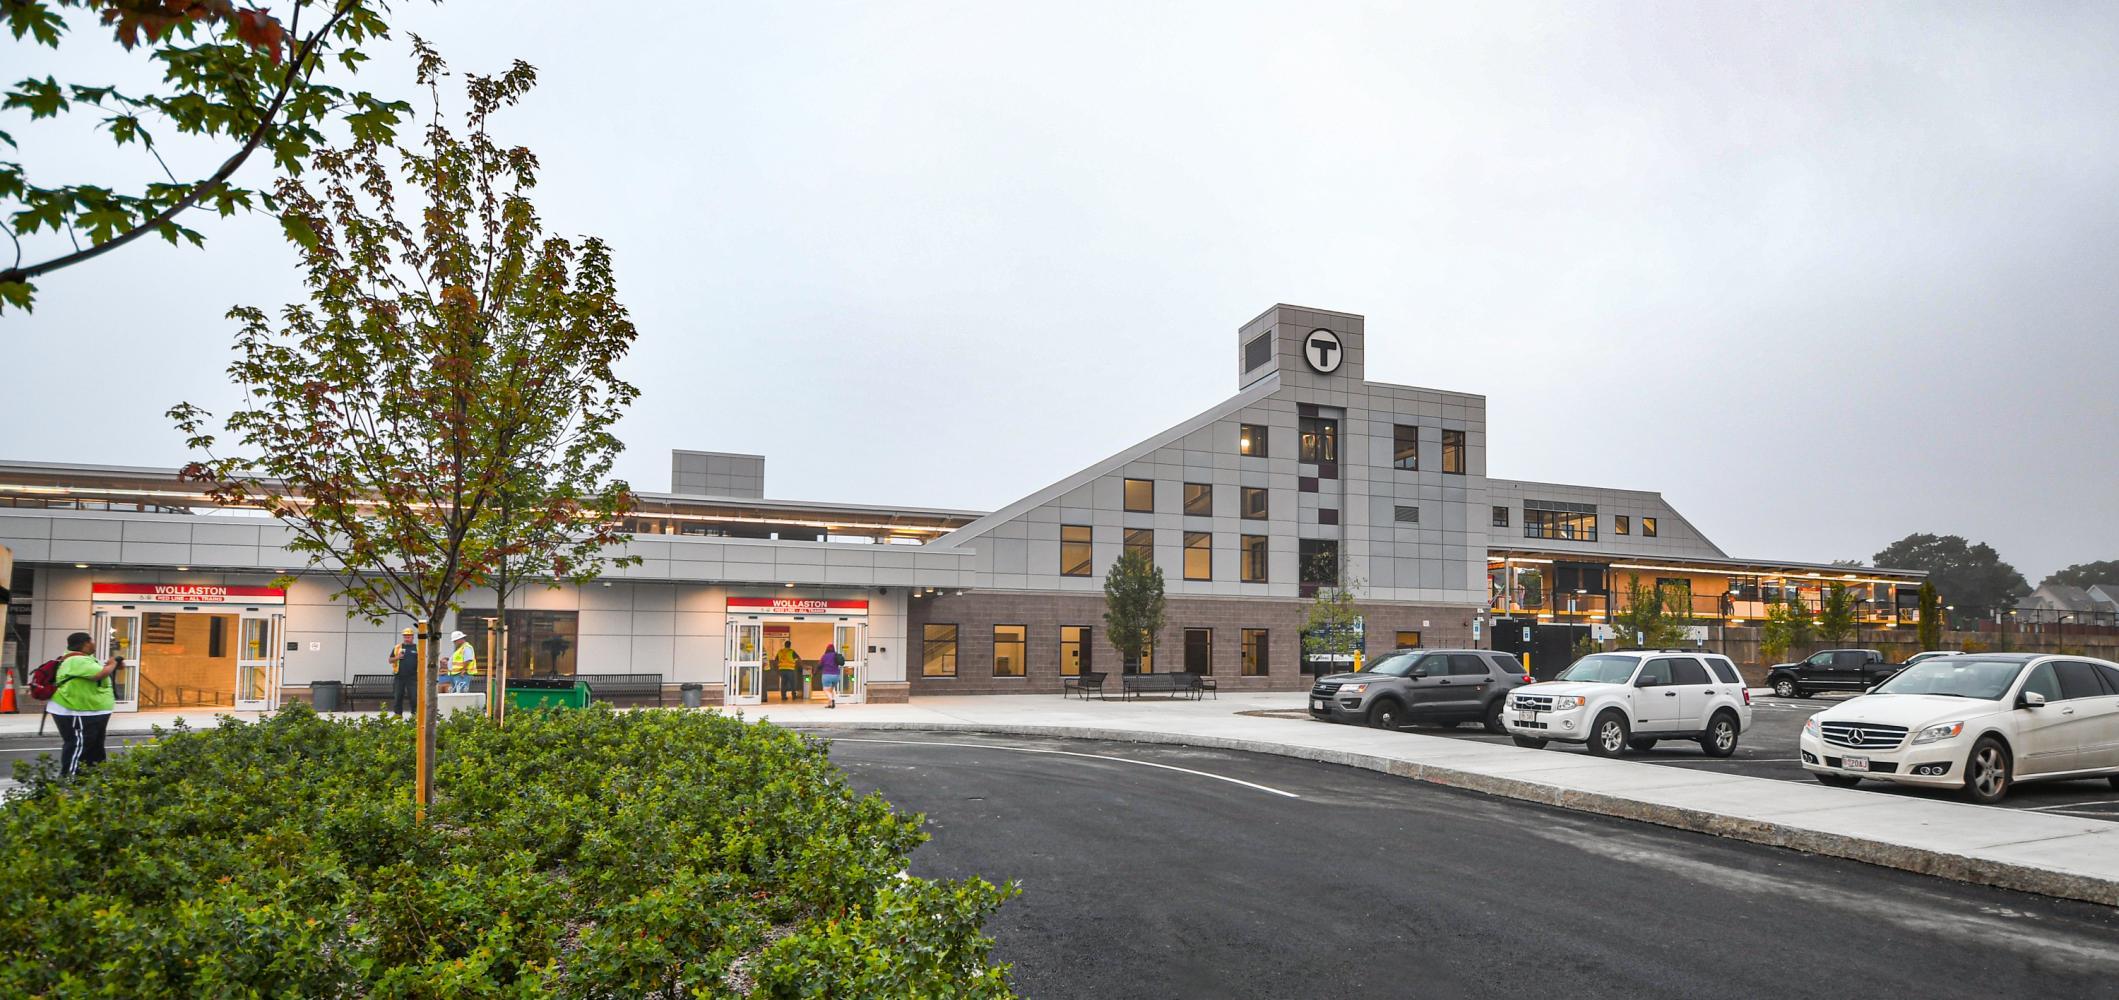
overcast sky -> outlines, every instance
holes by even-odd
[[[620,471],[640,489],[667,489],[670,448],[764,452],[770,496],[977,508],[1002,505],[1232,395],[1234,328],[1276,300],[1366,314],[1369,378],[1486,395],[1492,475],[1658,491],[1732,555],[1810,560],[1864,557],[1912,530],[1989,540],[2032,579],[2071,562],[2119,557],[2119,394],[2119,5],[1437,5],[1086,3],[615,4],[397,2],[395,25],[430,36],[461,70],[497,71],[517,56],[540,67],[542,85],[497,131],[541,154],[540,210],[556,230],[608,238],[641,338],[626,373],[644,392],[621,431],[631,447]],[[273,307],[296,294],[292,257],[265,216],[208,223],[205,252],[137,245],[44,281],[37,313],[0,319],[8,371],[5,458],[169,466],[187,456],[161,413],[180,399],[226,409],[231,304]],[[133,159],[8,118],[30,170],[124,179],[145,168]],[[65,52],[72,66],[121,66],[87,28]],[[363,78],[409,94],[409,66],[385,56]],[[52,60],[2,40],[7,65],[41,73]]]

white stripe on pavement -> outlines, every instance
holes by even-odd
[[[887,740],[881,739],[828,737],[832,742],[861,743],[912,746],[933,746],[1001,750],[1024,753],[1071,756],[1131,764],[1179,772],[1226,782],[1290,798],[1300,798],[1298,794],[1218,774],[1153,762],[1105,755],[1058,750],[1027,748],[1002,745],[956,742]]]

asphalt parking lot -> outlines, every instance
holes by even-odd
[[[1726,759],[1708,758],[1691,742],[1665,743],[1645,752],[1629,752],[1623,759],[1698,770],[1713,770],[1781,780],[1809,782],[1816,780],[1799,765],[1798,742],[1804,721],[1811,715],[1853,695],[1836,694],[1800,699],[1754,696],[1752,727],[1741,734],[1736,754]],[[2081,818],[2119,822],[2119,791],[2104,778],[2019,784],[2000,805],[2004,808],[2028,809]],[[1455,727],[1414,726],[1407,731],[1424,735],[1505,744],[1511,743],[1509,736],[1489,734],[1473,723]],[[1948,798],[1948,793],[1900,786],[1880,781],[1865,781],[1858,788],[1880,794]],[[1583,747],[1554,743],[1543,752],[1588,753]],[[1322,726],[1334,724],[1309,719],[1305,713],[1291,712],[1286,716]]]
[[[912,854],[913,874],[1020,882],[1023,890],[987,926],[1023,997],[1524,997],[1876,997],[2013,995],[2035,986],[2041,998],[2108,997],[2119,974],[2119,910],[1976,886],[1393,778],[1376,772],[1267,755],[1159,745],[912,731],[818,731],[856,790],[881,792],[899,809],[924,813],[931,840]]]

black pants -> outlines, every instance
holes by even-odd
[[[392,698],[392,714],[403,715],[416,709],[416,678],[412,673],[399,672],[393,675]]]
[[[69,777],[76,775],[82,766],[99,764],[105,761],[105,739],[109,715],[54,715],[62,740],[61,764],[63,773]]]

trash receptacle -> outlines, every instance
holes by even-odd
[[[687,708],[698,708],[702,706],[703,692],[703,684],[694,682],[680,684],[681,701],[683,706]]]
[[[340,711],[342,703],[343,681],[313,681],[310,686],[313,710],[320,713]]]
[[[531,709],[543,707],[586,708],[592,697],[588,684],[569,678],[524,678],[517,680],[510,680],[506,687],[505,702],[509,709]]]

